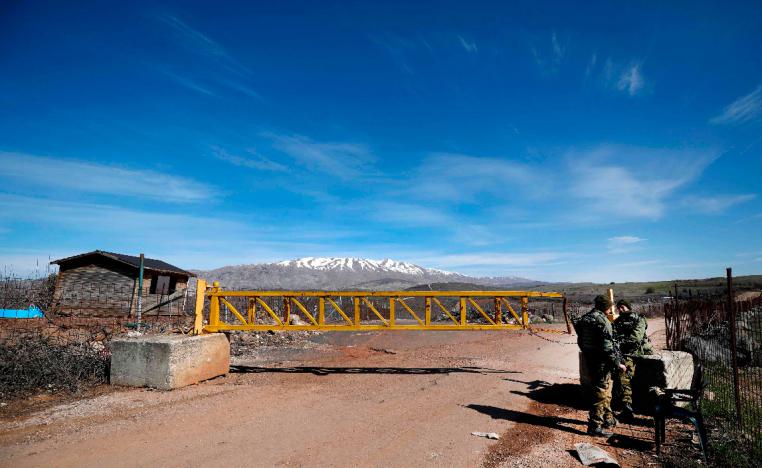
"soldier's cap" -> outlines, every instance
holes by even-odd
[[[608,310],[612,305],[612,303],[608,297],[601,295],[597,295],[594,300],[594,305],[595,309],[602,311]]]
[[[626,307],[630,310],[632,310],[632,306],[630,302],[624,299],[620,299],[616,304],[617,307],[625,306]]]

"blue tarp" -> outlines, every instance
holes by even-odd
[[[27,309],[0,309],[0,318],[43,318],[44,315],[41,309],[36,306],[32,305]]]

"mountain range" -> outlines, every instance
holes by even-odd
[[[423,267],[415,264],[389,259],[379,260],[339,257],[306,257],[297,259],[271,263],[229,266],[205,271],[194,271],[199,277],[211,281],[219,281],[222,286],[228,289],[238,289],[281,290],[285,289],[306,290],[395,290],[433,283],[468,283],[486,286],[514,287],[518,285],[527,286],[540,284],[540,282],[515,276],[495,277],[472,277],[458,273]]]

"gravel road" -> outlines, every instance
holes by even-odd
[[[424,466],[582,466],[570,451],[575,442],[592,441],[611,451],[626,466],[640,466],[655,462],[650,455],[631,448],[617,448],[585,436],[585,407],[564,401],[578,383],[577,346],[557,343],[521,332],[402,332],[329,333],[312,336],[306,348],[261,348],[253,355],[236,358],[230,375],[172,392],[106,388],[99,395],[0,419],[0,466]],[[621,427],[633,438],[649,439],[647,431]],[[501,433],[500,441],[470,435],[474,431]],[[553,334],[549,338],[573,344],[574,337]],[[650,330],[658,335],[661,322],[654,321]]]

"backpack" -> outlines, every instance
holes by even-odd
[[[594,310],[583,315],[573,322],[574,327],[578,337],[577,341],[580,348],[583,352],[599,352],[603,350],[603,344],[605,337],[605,329],[599,318],[595,315]]]

